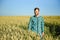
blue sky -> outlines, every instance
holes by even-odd
[[[40,9],[40,15],[43,16],[53,16],[57,15],[60,16],[60,0],[0,0],[0,16],[30,16],[34,15],[34,9],[35,7],[39,7]]]

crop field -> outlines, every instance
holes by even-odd
[[[33,32],[32,31],[28,31],[28,25],[30,17],[31,16],[0,16],[0,40],[40,40],[40,36]],[[44,36],[44,40],[60,40],[60,16],[43,16],[45,24],[43,25],[45,25],[44,28],[45,32],[44,30],[45,33]]]

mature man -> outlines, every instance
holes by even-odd
[[[31,30],[36,33],[40,35],[40,40],[42,40],[42,39],[44,35],[44,21],[43,17],[39,15],[40,9],[39,8],[35,8],[34,11],[34,13],[35,15],[31,17],[29,23],[29,28],[28,26],[29,32]]]

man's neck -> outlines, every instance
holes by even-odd
[[[39,17],[39,15],[34,15],[37,17]]]

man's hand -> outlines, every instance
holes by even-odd
[[[44,31],[42,34],[42,37],[44,37]]]

